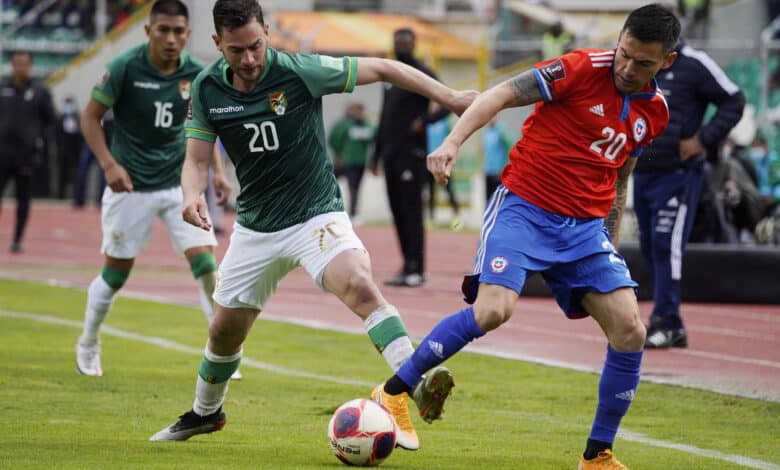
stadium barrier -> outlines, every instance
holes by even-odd
[[[697,302],[749,303],[760,304],[780,304],[780,249],[774,247],[714,244],[688,244],[684,256],[682,280],[682,301]],[[620,244],[620,251],[626,260],[634,280],[639,283],[638,296],[640,300],[651,300],[653,287],[651,277],[642,259],[637,241],[627,241]],[[541,276],[532,276],[526,284],[522,295],[535,296],[550,296],[551,294]]]

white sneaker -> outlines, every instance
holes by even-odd
[[[79,340],[76,345],[76,361],[78,374],[98,377],[103,375],[102,372],[100,358],[100,343],[97,341],[91,342]]]
[[[242,379],[243,377],[242,373],[241,372],[238,368],[231,376],[230,379],[232,381],[237,381]]]

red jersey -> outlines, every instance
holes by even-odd
[[[613,63],[615,50],[585,49],[537,64],[533,70],[545,101],[536,104],[533,112],[523,124],[521,138],[509,152],[510,163],[502,171],[502,185],[524,199],[550,212],[578,218],[606,217],[614,201],[617,172],[629,156],[638,156],[643,148],[664,131],[669,119],[668,107],[661,91],[654,80],[639,92],[629,95],[624,94],[615,87],[613,80]]]

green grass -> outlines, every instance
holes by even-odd
[[[344,401],[368,394],[372,385],[389,375],[386,366],[364,337],[259,320],[245,345],[245,357],[297,371],[358,381],[366,385],[348,385],[243,366],[245,380],[231,384],[225,408],[229,421],[224,431],[181,443],[149,443],[148,438],[191,406],[199,355],[103,333],[103,378],[78,377],[74,368],[74,344],[80,329],[70,324],[52,324],[11,316],[7,312],[26,312],[81,323],[85,292],[24,282],[0,280],[0,415],[4,431],[0,446],[0,468],[239,468],[304,469],[344,467],[328,451],[325,428],[333,410]],[[456,374],[457,387],[447,406],[447,419],[430,426],[416,419],[423,448],[416,452],[397,451],[381,466],[400,469],[573,469],[584,444],[595,407],[598,376],[473,354],[461,354],[447,362]],[[780,466],[780,404],[737,398],[683,388],[643,383],[623,426],[627,430],[658,440],[752,458]],[[167,339],[198,351],[205,344],[205,319],[198,309],[123,298],[117,299],[106,325],[128,332]],[[618,438],[615,451],[633,469],[735,469],[744,467],[719,459]]]

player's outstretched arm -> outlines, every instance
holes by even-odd
[[[133,190],[132,181],[124,168],[116,162],[111,153],[106,142],[104,133],[100,123],[103,116],[109,108],[93,98],[91,98],[82,114],[80,122],[83,136],[87,144],[97,159],[100,166],[104,173],[107,185],[115,192],[124,192]]]
[[[191,138],[187,139],[186,157],[182,168],[181,181],[183,196],[183,208],[182,215],[184,220],[189,223],[208,231],[212,227],[206,215],[207,213],[206,202],[201,196],[207,187],[209,166],[213,163],[213,152],[214,142]]]
[[[399,87],[424,96],[439,103],[459,115],[472,103],[478,94],[476,90],[458,91],[450,88],[435,79],[416,69],[399,61],[380,58],[362,57],[357,59],[358,63],[358,71],[356,85],[363,85],[382,81],[387,82]]]
[[[456,123],[452,130],[441,146],[429,155],[427,161],[428,168],[439,184],[446,184],[456,163],[458,150],[465,140],[488,122],[500,111],[506,108],[527,105],[542,100],[542,95],[532,69],[528,70],[480,94],[477,98]]]

